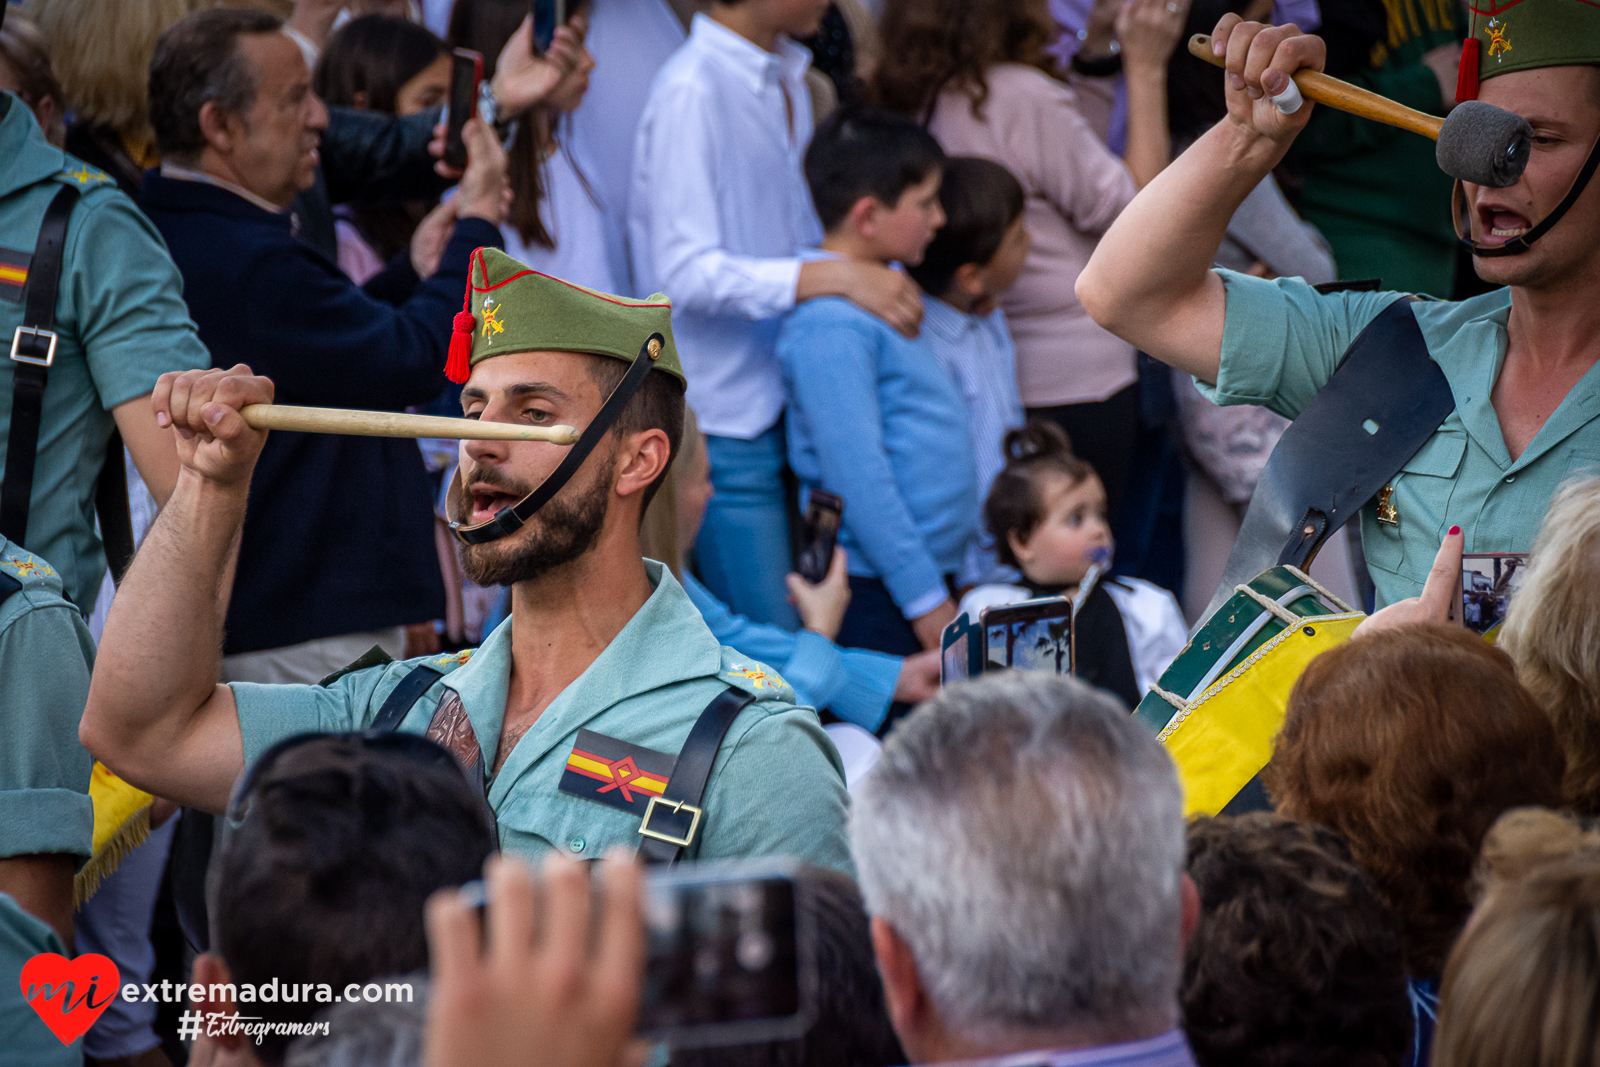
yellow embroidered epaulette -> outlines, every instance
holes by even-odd
[[[44,560],[9,542],[5,542],[5,548],[0,551],[0,572],[27,584],[32,584],[40,579],[57,577],[56,572]]]
[[[773,699],[791,702],[795,700],[794,692],[788,683],[771,667],[737,653],[725,647],[722,651],[722,668],[718,676],[721,681],[763,699]]]
[[[104,172],[78,160],[69,157],[67,165],[57,172],[54,176],[57,181],[74,185],[82,190],[95,186],[108,184],[115,185],[114,179]]]

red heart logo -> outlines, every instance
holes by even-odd
[[[70,960],[56,953],[42,953],[34,956],[22,967],[20,985],[24,998],[63,1044],[70,1044],[88,1030],[117,996],[120,974],[114,962],[102,954],[85,954]]]

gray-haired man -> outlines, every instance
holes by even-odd
[[[1171,759],[1114,699],[1070,678],[1008,672],[948,687],[896,729],[853,801],[851,841],[891,1020],[913,1063],[971,1060],[1059,1067],[1192,1067],[1193,1059],[1179,1025],[1178,987],[1183,943],[1198,914],[1198,894],[1184,873],[1185,843],[1180,789]]]

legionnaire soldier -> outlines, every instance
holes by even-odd
[[[82,1063],[81,1043],[63,1044],[17,991],[25,963],[37,953],[71,954],[74,870],[91,854],[93,819],[89,790],[92,760],[76,735],[88,688],[95,647],[80,612],[63,597],[62,578],[46,560],[0,536],[0,739],[0,922],[0,1007],[0,1033],[6,1034],[8,1062],[46,1065]]]
[[[1395,308],[1388,321],[1413,321],[1422,375],[1439,379],[1443,402],[1373,487],[1350,504],[1360,508],[1363,549],[1380,606],[1419,594],[1449,528],[1460,525],[1468,552],[1529,552],[1552,493],[1563,480],[1600,462],[1600,189],[1593,177],[1600,154],[1600,8],[1588,0],[1472,0],[1460,93],[1521,115],[1534,129],[1532,156],[1522,177],[1506,189],[1466,184],[1457,190],[1478,275],[1505,288],[1462,302],[1422,301]],[[1229,114],[1142,192],[1107,233],[1078,283],[1079,298],[1100,325],[1200,380],[1202,391],[1219,403],[1261,403],[1293,419],[1331,379],[1356,337],[1402,296],[1394,292],[1320,295],[1297,278],[1267,281],[1209,267],[1234,209],[1281,158],[1308,119],[1311,105],[1286,116],[1271,101],[1298,68],[1322,69],[1324,43],[1289,26],[1266,27],[1226,15],[1213,36],[1227,61]],[[1407,422],[1404,404],[1428,391],[1399,373],[1400,353],[1378,345],[1374,384],[1352,399],[1345,438],[1330,437],[1301,469],[1342,477],[1364,464],[1360,441]],[[1396,401],[1395,420],[1364,419],[1359,405]]]
[[[165,502],[178,466],[171,439],[156,424],[147,399],[161,373],[210,366],[183,302],[179,274],[153,226],[107,176],[49,144],[28,107],[10,92],[0,92],[0,532],[52,562],[71,601],[86,613],[93,609],[107,560],[95,523],[96,483],[103,466],[117,477],[123,471],[121,446],[107,446],[116,430],[157,502]],[[126,524],[126,498],[114,502]]]
[[[504,849],[533,858],[554,849],[588,859],[616,846],[639,847],[651,861],[783,853],[848,871],[843,766],[812,710],[794,707],[792,690],[772,670],[719,645],[666,567],[639,557],[637,533],[643,508],[668,467],[682,428],[684,386],[665,297],[627,300],[540,275],[494,249],[479,249],[446,370],[465,383],[462,399],[468,418],[583,428],[577,445],[464,441],[449,500],[466,573],[477,582],[512,586],[512,615],[473,652],[355,669],[322,685],[215,685],[229,558],[237,543],[251,471],[265,435],[246,426],[237,409],[272,399],[272,383],[243,367],[166,376],[152,399],[159,418],[178,429],[181,469],[175,494],[148,535],[109,618],[81,734],[92,752],[131,783],[218,813],[243,766],[276,740],[304,731],[384,728],[427,733],[451,748],[485,787]]]

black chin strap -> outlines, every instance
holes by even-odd
[[[1478,257],[1493,258],[1518,255],[1528,252],[1533,243],[1546,234],[1571,208],[1581,196],[1600,164],[1600,141],[1597,141],[1569,191],[1547,217],[1524,234],[1498,245],[1486,245],[1473,242],[1470,237],[1470,219],[1467,220],[1466,236],[1461,235],[1461,221],[1463,210],[1462,183],[1458,178],[1453,190],[1452,211],[1460,244],[1471,254]]]
[[[660,334],[652,334],[643,345],[621,381],[556,469],[527,496],[517,503],[503,508],[491,519],[474,526],[464,526],[454,519],[449,524],[456,537],[465,544],[482,544],[504,537],[517,531],[564,487],[616,421],[627,404],[642,385],[654,362],[660,355],[664,341]]]

